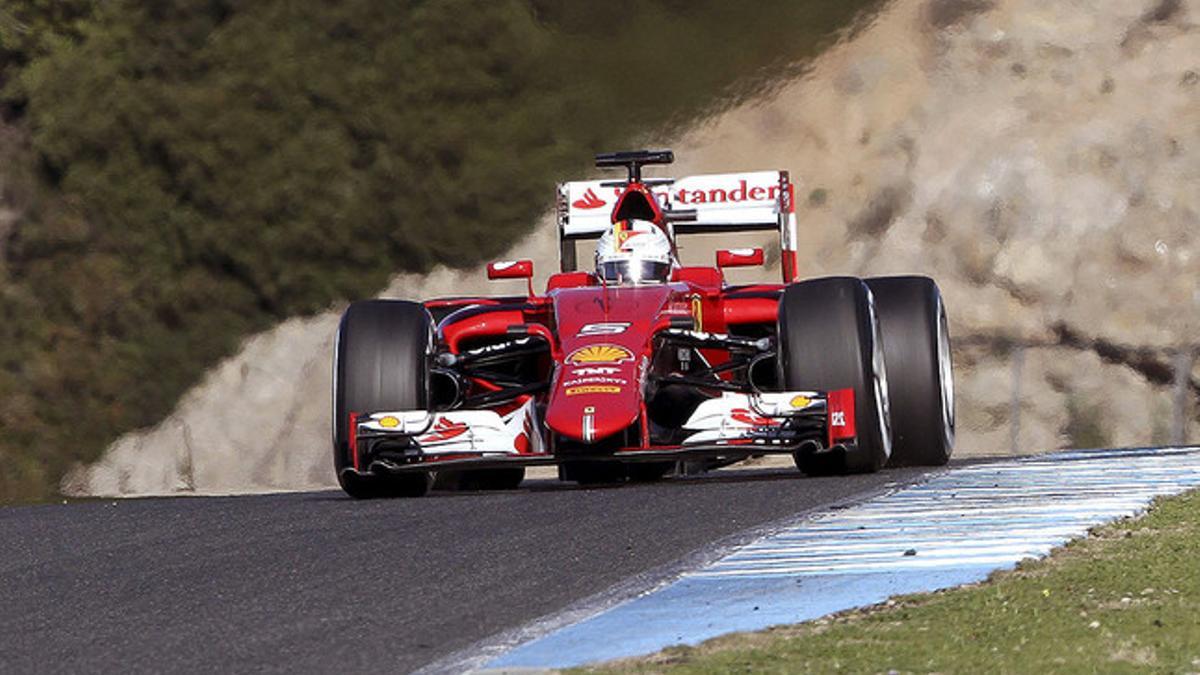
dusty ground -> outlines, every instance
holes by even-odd
[[[960,455],[1038,452],[1069,446],[1136,445],[1168,442],[1173,418],[1168,361],[1173,348],[1193,342],[1200,320],[1198,223],[1200,191],[1200,0],[1150,0],[1116,3],[1022,0],[897,0],[869,26],[825,53],[804,76],[764,99],[737,107],[672,139],[646,139],[648,145],[671,145],[680,159],[675,174],[779,167],[790,170],[797,185],[805,274],[922,272],[936,277],[945,292],[956,342]],[[121,438],[99,463],[68,476],[66,489],[81,494],[143,494],[179,491],[226,492],[315,487],[332,484],[328,445],[329,351],[339,308],[318,317],[294,320],[248,341],[242,353],[217,367],[159,427]],[[439,270],[426,277],[398,276],[384,296],[421,298],[442,294],[497,290],[478,274]],[[534,257],[543,275],[553,268],[553,234],[545,224],[513,252]],[[1191,438],[1200,431],[1191,413]]]

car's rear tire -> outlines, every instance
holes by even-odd
[[[945,309],[939,289],[932,279],[920,276],[868,278],[866,282],[875,297],[876,310],[882,332],[892,414],[893,449],[888,466],[941,466],[948,462],[953,450],[955,434],[954,394],[949,332]]]
[[[625,466],[617,461],[589,460],[574,460],[564,462],[559,465],[559,476],[560,480],[575,482],[582,486],[613,485],[625,482],[627,475]]]
[[[809,475],[874,472],[885,466],[890,454],[891,437],[887,390],[887,374],[878,324],[870,291],[860,279],[849,277],[831,277],[804,281],[787,286],[780,300],[778,316],[779,355],[779,379],[785,390],[808,390],[827,391],[850,388],[854,390],[857,447],[849,452],[822,452],[795,456],[797,467]]]
[[[630,482],[639,483],[649,483],[661,481],[665,478],[668,473],[675,468],[675,462],[637,462],[625,464],[626,476]]]
[[[517,489],[525,477],[525,470],[522,466],[517,468],[482,469],[448,472],[438,472],[435,482],[435,489],[443,489],[453,491],[488,491],[511,490]]]
[[[334,354],[333,411],[333,451],[335,468],[340,486],[349,495],[356,498],[411,497],[426,495],[432,485],[432,476],[427,472],[384,475],[362,475],[349,471],[356,463],[349,442],[349,414],[356,413],[426,409],[429,396],[428,357],[432,336],[431,318],[420,303],[394,300],[368,300],[352,303],[343,315],[338,330]]]
[[[651,483],[661,481],[675,466],[675,462],[634,462],[624,463],[616,461],[590,460],[575,460],[563,463],[560,467],[560,479],[575,482],[583,486],[606,485],[618,485],[626,482],[635,483]]]

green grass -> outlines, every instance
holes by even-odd
[[[1043,560],[1020,565],[1016,570],[994,574],[987,582],[955,590],[897,598],[886,604],[804,624],[718,638],[695,647],[674,647],[647,658],[618,663],[600,670],[604,672],[668,672],[691,673],[760,672],[938,672],[942,673],[1127,672],[1200,672],[1200,491],[1157,502],[1148,515],[1097,528],[1091,536],[1070,543]]]

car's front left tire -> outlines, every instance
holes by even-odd
[[[517,489],[524,480],[526,471],[521,467],[513,468],[463,470],[461,471],[438,472],[435,481],[435,488],[439,490],[458,491],[500,491]]]
[[[333,458],[339,484],[348,495],[357,498],[404,497],[424,496],[431,488],[433,480],[429,472],[394,474],[369,474],[354,471],[358,449],[350,446],[349,414],[387,411],[426,410],[429,398],[428,358],[432,335],[432,321],[426,309],[419,303],[395,300],[367,300],[352,303],[343,315],[337,332],[333,369]],[[365,458],[357,457],[357,465],[361,469]]]

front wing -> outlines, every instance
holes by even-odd
[[[350,414],[353,469],[357,473],[425,471],[464,468],[488,468],[558,464],[562,459],[551,452],[532,400],[504,416],[490,410],[428,411],[380,411]],[[569,458],[632,461],[658,461],[780,453],[790,454],[806,448],[815,451],[853,443],[855,435],[853,390],[827,392],[802,391],[749,394],[726,392],[701,404],[682,427],[686,434],[682,444],[626,448],[591,456],[573,451]]]

